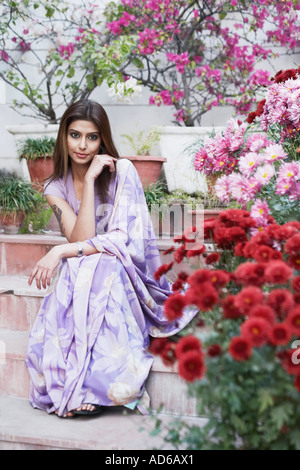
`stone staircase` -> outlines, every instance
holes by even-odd
[[[169,449],[163,439],[163,432],[151,438],[150,433],[155,427],[155,418],[141,415],[134,411],[126,410],[122,407],[113,407],[106,410],[100,417],[94,418],[59,419],[54,415],[49,415],[39,410],[33,410],[28,401],[29,387],[29,378],[24,360],[28,336],[42,300],[44,293],[33,286],[29,287],[27,282],[29,273],[35,264],[53,245],[62,243],[66,240],[56,232],[46,235],[0,235],[0,450],[12,449],[16,450],[31,449],[35,450],[58,449],[152,449],[156,448]],[[187,397],[186,385],[180,378],[175,369],[166,368],[158,358],[156,357],[146,387],[151,399],[151,406],[154,416],[158,414],[164,428],[169,422],[174,420],[174,416],[184,416],[187,421],[201,426],[206,419],[198,417],[194,400]],[[164,256],[163,251],[170,247],[170,242],[158,241],[162,257],[162,262],[170,262],[170,258]]]

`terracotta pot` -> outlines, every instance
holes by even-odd
[[[136,169],[138,173],[142,183],[145,186],[152,183],[156,183],[159,179],[163,163],[167,161],[166,157],[156,156],[123,156],[122,158],[127,158],[132,162]]]
[[[25,215],[23,212],[11,213],[7,213],[5,214],[0,212],[0,217],[3,229],[5,234],[12,235],[18,234],[20,228],[23,222]]]
[[[32,160],[27,160],[27,164],[30,177],[31,181],[33,184],[34,188],[43,193],[43,188],[45,180],[49,178],[53,171],[53,160],[51,156],[47,156],[45,157],[40,157],[36,159]]]

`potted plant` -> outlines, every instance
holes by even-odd
[[[5,234],[17,234],[23,222],[25,215],[34,207],[36,202],[37,192],[33,187],[31,183],[19,177],[6,176],[0,179],[0,217]]]
[[[38,191],[35,196],[34,206],[29,210],[27,212],[24,219],[19,231],[20,234],[31,233],[31,234],[44,233],[49,230],[49,224],[53,213],[51,208],[48,204],[45,197]]]
[[[22,141],[21,142],[18,149],[20,162],[24,158],[26,161],[31,181],[36,189],[42,192],[43,190],[43,184],[48,177],[53,173],[53,162],[52,157],[54,150],[56,140],[54,137],[44,136],[40,138],[35,138],[29,137]]]
[[[120,157],[131,160],[139,175],[143,186],[146,186],[152,184],[157,183],[161,174],[162,166],[167,159],[164,157],[151,155],[151,151],[160,140],[160,131],[157,126],[153,126],[147,131],[141,130],[138,132],[130,134],[122,134],[123,139],[127,142],[134,152],[133,156]]]
[[[220,201],[227,203],[233,200],[242,208],[251,210],[251,214],[260,213],[261,228],[268,224],[268,218],[270,213],[278,223],[283,223],[289,220],[300,220],[299,210],[300,190],[300,171],[299,167],[300,153],[299,118],[300,102],[298,97],[300,90],[300,69],[290,69],[276,73],[272,83],[265,91],[265,98],[258,103],[256,111],[251,112],[247,119],[247,123],[233,119],[229,120],[222,134],[218,133],[215,137],[207,139],[194,156],[194,164],[196,171],[203,172],[208,176],[218,176],[215,185],[215,192]]]
[[[179,247],[172,254],[174,261],[161,266],[155,274],[158,278],[178,264],[179,274],[173,284],[173,293],[166,301],[164,307],[165,315],[170,322],[181,318],[184,309],[194,308],[196,316],[189,328],[174,337],[153,340],[150,350],[153,354],[160,354],[165,364],[172,366],[187,383],[189,395],[195,397],[199,415],[204,418],[203,426],[190,425],[182,420],[174,421],[168,430],[164,429],[165,440],[177,448],[195,450],[296,450],[300,448],[299,424],[300,414],[300,263],[300,222],[291,221],[279,226],[270,218],[269,225],[259,232],[259,220],[251,217],[249,212],[241,209],[229,209],[222,212],[216,220],[204,223],[204,234],[213,240],[214,251],[210,253],[204,250],[197,266],[187,276],[181,269],[181,263],[193,256],[193,250],[187,249],[186,239],[182,237]]]

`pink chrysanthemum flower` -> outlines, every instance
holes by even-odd
[[[265,160],[269,162],[272,162],[278,160],[282,160],[288,157],[281,144],[272,144],[267,147],[266,147],[262,155]]]
[[[255,174],[255,178],[263,185],[268,184],[272,177],[274,176],[275,172],[273,165],[269,164],[265,164],[258,168]]]
[[[216,194],[219,199],[224,202],[229,202],[230,198],[230,183],[229,176],[225,175],[217,179],[214,189]]]
[[[245,155],[245,156],[241,157],[238,164],[240,172],[244,174],[245,176],[249,176],[253,174],[255,169],[257,168],[261,161],[261,157],[255,152],[250,152]]]
[[[250,216],[257,221],[260,225],[265,223],[267,220],[268,215],[270,214],[270,210],[266,202],[267,201],[262,201],[261,199],[257,199],[253,205],[250,212]]]
[[[246,143],[246,147],[251,151],[249,152],[256,152],[263,148],[265,148],[268,143],[270,143],[267,138],[265,134],[259,133],[255,133],[251,135],[247,139]]]

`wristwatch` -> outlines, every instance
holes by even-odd
[[[83,246],[81,241],[77,241],[78,249],[77,257],[82,257],[83,255]]]

